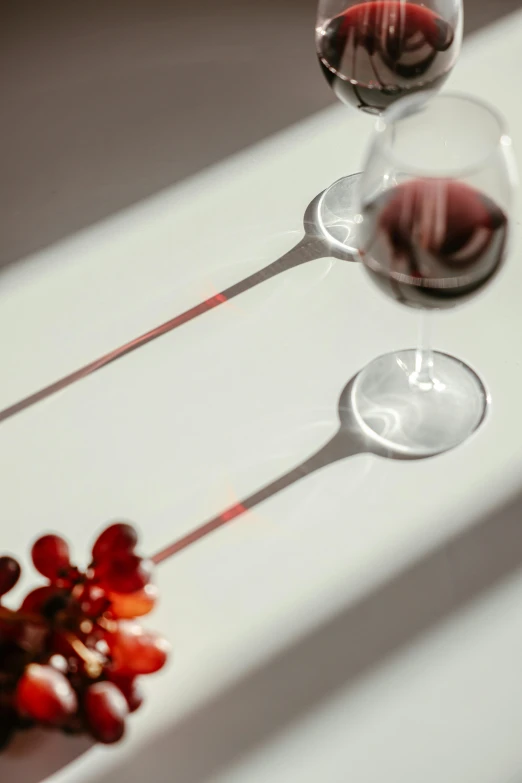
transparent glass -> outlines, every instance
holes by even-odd
[[[453,447],[465,440],[479,426],[487,409],[488,395],[478,376],[460,360],[430,350],[428,311],[452,308],[472,298],[489,284],[501,268],[506,255],[516,175],[510,139],[502,118],[493,108],[467,95],[444,94],[427,101],[424,95],[413,96],[396,103],[378,119],[359,185],[358,237],[360,257],[371,279],[387,296],[423,314],[419,348],[379,357],[359,376],[354,395],[362,422],[393,446],[411,453],[437,454]]]
[[[420,92],[433,93],[442,86],[455,64],[461,49],[463,16],[462,0],[356,0],[319,0],[316,27],[316,49],[321,69],[330,87],[341,101],[369,114],[379,114],[400,98]],[[325,191],[319,209],[319,223],[324,233],[334,246],[342,245],[344,250],[356,250],[356,225],[354,221],[354,196],[358,186],[357,174],[340,179]]]

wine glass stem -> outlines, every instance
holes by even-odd
[[[431,318],[425,313],[421,313],[419,324],[419,335],[418,344],[415,361],[415,370],[410,377],[410,384],[423,391],[428,391],[432,389],[434,385],[434,365],[433,352],[431,346]]]

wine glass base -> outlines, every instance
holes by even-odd
[[[356,238],[357,232],[356,194],[361,174],[354,174],[338,180],[325,190],[319,202],[317,222],[328,243],[345,254],[357,254]]]
[[[406,459],[431,456],[442,453],[454,448],[466,440],[480,426],[488,409],[489,399],[486,389],[474,371],[458,359],[439,352],[433,352],[433,384],[417,384],[415,373],[417,351],[412,349],[384,355],[370,363],[358,376],[353,387],[352,404],[355,416],[362,429],[383,448]]]

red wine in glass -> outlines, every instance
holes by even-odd
[[[375,0],[354,5],[323,24],[317,35],[317,53],[325,77],[339,99],[343,102],[372,113],[379,113],[403,95],[419,91],[439,88],[448,76],[454,64],[460,44],[452,26],[435,12],[427,7],[397,0]]]
[[[508,220],[502,209],[487,196],[474,188],[459,181],[436,179],[415,179],[391,188],[363,207],[364,219],[360,235],[361,255],[367,269],[374,281],[386,294],[402,303],[416,308],[441,309],[452,307],[479,291],[497,272],[504,257],[507,236]]]

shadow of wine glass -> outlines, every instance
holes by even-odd
[[[357,373],[345,386],[340,396],[338,407],[339,427],[330,440],[315,453],[297,466],[246,498],[230,507],[202,525],[155,554],[152,559],[157,564],[185,549],[283,490],[324,467],[356,455],[371,454],[383,458],[408,461],[425,459],[439,455],[449,450],[427,452],[425,446],[417,444],[413,439],[405,448],[396,448],[384,438],[363,423],[354,403],[354,392],[360,373]],[[375,409],[373,414],[376,420],[385,420],[388,414],[385,409]],[[476,430],[481,426],[486,413],[476,424]]]
[[[324,193],[320,193],[310,203],[306,209],[303,220],[304,236],[294,247],[273,262],[229,287],[210,297],[155,328],[120,346],[86,365],[0,411],[0,423],[90,375],[151,342],[263,283],[285,272],[303,265],[311,261],[327,257],[332,257],[345,261],[355,261],[354,255],[343,251],[340,241],[334,246],[320,227],[318,216],[318,208]]]

